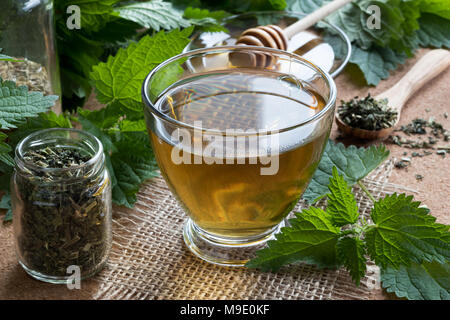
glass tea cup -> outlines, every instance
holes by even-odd
[[[254,257],[254,253],[276,234],[284,224],[284,219],[294,207],[305,190],[317,167],[330,133],[335,107],[336,87],[330,75],[301,57],[287,52],[268,48],[248,46],[227,46],[194,50],[174,57],[157,66],[145,79],[142,90],[145,117],[152,147],[162,174],[172,192],[188,216],[183,232],[184,240],[189,249],[200,258],[212,263],[229,266],[241,266]]]

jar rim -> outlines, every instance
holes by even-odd
[[[46,172],[48,173],[53,172],[64,172],[76,170],[87,167],[95,165],[103,156],[103,146],[100,140],[92,134],[86,131],[81,130],[72,128],[51,128],[47,129],[39,130],[30,134],[22,139],[17,145],[15,151],[15,161],[17,166],[18,162],[35,171]],[[24,146],[28,143],[34,139],[39,136],[44,136],[49,133],[54,132],[65,132],[63,131],[78,133],[76,134],[84,135],[89,141],[93,143],[94,153],[89,160],[80,165],[76,165],[66,168],[45,167],[39,166],[29,161],[26,161],[23,157]]]

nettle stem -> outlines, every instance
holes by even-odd
[[[352,226],[353,228],[353,234],[357,235],[359,239],[363,239],[366,231],[371,225],[364,219],[365,220],[361,223],[363,224],[356,224]]]
[[[360,179],[358,182],[357,182],[360,187],[366,194],[371,200],[374,204],[376,201],[376,200],[366,187],[361,181]]]

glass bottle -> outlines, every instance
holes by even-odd
[[[23,139],[17,146],[15,152],[15,170],[11,180],[11,196],[16,254],[20,264],[31,276],[43,281],[55,283],[65,283],[78,273],[81,279],[89,277],[101,270],[107,260],[110,251],[112,238],[111,221],[111,213],[112,209],[110,176],[106,167],[102,144],[97,138],[86,132],[74,129],[64,129],[58,128],[38,131]]]
[[[55,42],[55,33],[53,13],[53,0],[1,0],[0,21],[0,43],[1,53],[13,57],[19,61],[0,61],[0,76],[5,80],[10,80],[14,81],[19,85],[27,85],[30,91],[40,91],[47,95],[50,94],[61,96],[58,57]],[[52,109],[57,113],[61,111],[61,105],[59,100]]]

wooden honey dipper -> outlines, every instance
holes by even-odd
[[[287,50],[289,40],[298,33],[310,27],[330,14],[353,0],[335,0],[317,10],[282,30],[279,26],[273,25],[261,26],[248,29],[241,34],[236,43],[238,45],[244,45],[261,46],[283,50]],[[234,54],[229,58],[234,65],[240,65],[251,66],[252,64],[258,66],[267,66],[271,64],[273,59],[263,54],[257,54],[252,57],[248,54]]]

